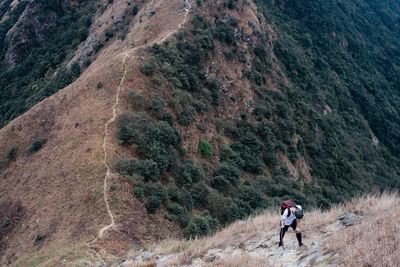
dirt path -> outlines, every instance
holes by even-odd
[[[333,223],[316,232],[306,232],[303,239],[305,246],[299,247],[294,231],[289,230],[284,237],[285,248],[279,247],[277,242],[279,238],[279,228],[267,230],[254,237],[244,242],[240,242],[229,246],[209,249],[201,258],[193,259],[191,263],[187,265],[178,265],[186,267],[209,267],[214,265],[219,266],[221,260],[229,263],[231,258],[248,256],[246,257],[255,261],[259,267],[295,267],[318,266],[330,266],[331,255],[325,255],[323,251],[323,244],[327,237],[340,229],[340,227],[337,223]],[[172,266],[173,258],[181,256],[178,254],[158,257],[157,266],[162,267]]]
[[[110,218],[110,223],[99,230],[97,236],[94,240],[88,242],[87,244],[90,249],[93,250],[92,247],[98,240],[103,238],[104,234],[111,229],[116,227],[115,219],[112,211],[109,204],[108,197],[108,183],[113,174],[111,171],[108,161],[107,148],[107,143],[109,132],[109,126],[116,120],[117,116],[117,110],[119,103],[120,94],[127,75],[128,70],[127,65],[127,60],[129,60],[137,50],[144,48],[149,47],[156,43],[160,44],[167,40],[171,36],[182,28],[182,27],[187,21],[188,15],[191,9],[191,5],[189,1],[185,0],[184,2],[185,6],[184,9],[185,13],[183,19],[176,28],[166,33],[160,40],[149,43],[145,45],[139,46],[124,52],[125,54],[122,62],[123,64],[123,75],[120,81],[118,86],[114,105],[112,107],[112,117],[105,123],[104,128],[104,134],[102,146],[103,150],[103,162],[106,169],[106,173],[104,178],[103,189],[103,195],[107,213]],[[105,262],[97,251],[95,251],[98,258],[105,264]],[[149,3],[153,3],[153,0]]]

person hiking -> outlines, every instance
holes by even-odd
[[[283,239],[286,232],[288,231],[289,227],[293,227],[292,228],[296,233],[296,237],[298,241],[299,247],[303,246],[301,231],[300,224],[301,226],[301,220],[304,216],[303,211],[301,206],[296,204],[295,202],[291,200],[286,200],[288,201],[284,201],[281,205],[281,224],[280,235],[279,246],[283,246]]]

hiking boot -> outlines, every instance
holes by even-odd
[[[302,247],[304,245],[301,241],[299,244],[299,247]]]
[[[283,246],[283,242],[281,240],[278,244],[279,247]]]

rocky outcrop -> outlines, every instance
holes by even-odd
[[[56,20],[57,16],[55,12],[48,12],[46,16],[38,16],[41,11],[41,6],[31,3],[27,5],[17,21],[11,29],[7,33],[5,39],[6,47],[6,51],[4,60],[6,64],[14,66],[34,49],[40,46],[41,43],[45,42],[48,38],[49,34],[56,25]]]

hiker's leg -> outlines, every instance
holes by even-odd
[[[280,238],[279,245],[282,245],[283,239],[285,234],[289,227],[290,226],[285,225],[282,229],[281,227],[280,234]]]
[[[302,240],[302,235],[299,231],[299,233],[296,233],[296,237],[298,241],[300,247],[301,246],[303,245]]]
[[[300,247],[301,246],[303,245],[302,241],[302,237],[301,233],[300,224],[301,221],[296,219],[295,222],[296,222],[295,227],[294,229],[296,233],[296,237],[298,241]]]

